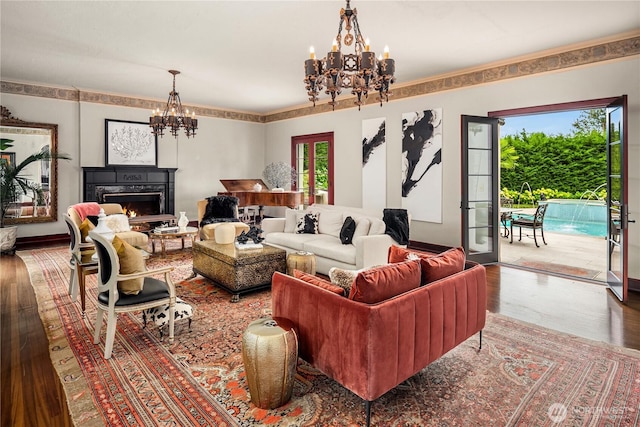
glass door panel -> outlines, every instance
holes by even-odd
[[[333,133],[318,134],[292,137],[292,166],[296,169],[297,181],[294,189],[301,190],[304,192],[305,207],[314,203],[333,204]]]
[[[626,111],[626,96],[622,96],[607,108],[607,184],[608,244],[607,283],[612,292],[624,303],[627,299],[628,278],[627,263],[628,233],[627,229],[628,221],[626,177],[627,169]]]
[[[492,118],[468,116],[462,116],[462,191],[461,197],[463,246],[467,253],[468,259],[482,263],[498,262],[498,239],[499,235],[498,218],[498,150],[498,120]]]

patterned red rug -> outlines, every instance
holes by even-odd
[[[195,311],[191,330],[183,323],[177,323],[175,344],[161,341],[157,328],[150,326],[143,328],[141,314],[120,315],[113,356],[110,360],[103,360],[104,336],[100,345],[92,344],[95,316],[96,276],[88,276],[87,315],[82,319],[78,302],[71,302],[66,290],[69,273],[67,247],[18,253],[27,265],[38,300],[40,314],[49,336],[52,361],[63,382],[74,422],[80,426],[106,425],[309,426],[364,426],[364,404],[359,398],[300,360],[292,401],[285,406],[269,411],[256,408],[250,401],[241,355],[241,336],[249,322],[270,312],[270,291],[266,290],[243,296],[238,303],[231,303],[229,294],[213,286],[203,277],[183,281],[191,272],[190,249],[170,252],[167,258],[152,257],[148,263],[150,267],[168,263],[177,267],[173,274],[179,296],[193,305]],[[478,352],[478,338],[474,336],[372,404],[372,425],[379,426],[560,425],[583,426],[601,425],[634,426],[640,424],[640,352],[610,346],[537,327],[490,313],[483,337],[483,348]]]

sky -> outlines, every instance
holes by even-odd
[[[579,116],[582,110],[569,111],[539,114],[525,116],[509,117],[505,118],[505,125],[501,126],[500,131],[500,136],[503,137],[509,135],[519,135],[524,128],[528,133],[537,132],[542,132],[549,136],[561,134],[567,135],[571,134],[573,130],[572,125]]]

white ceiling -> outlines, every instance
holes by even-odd
[[[303,63],[312,44],[320,57],[329,48],[338,28],[340,11],[346,1],[13,1],[1,0],[0,78],[6,81],[30,82],[166,101],[171,87],[170,69],[181,70],[175,86],[185,104],[252,112],[261,114],[306,104]],[[484,64],[640,29],[640,1],[380,1],[352,0],[351,7],[357,9],[361,31],[378,54],[387,43],[396,62],[397,84],[404,84],[424,78]]]

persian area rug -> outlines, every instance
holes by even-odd
[[[190,249],[170,252],[166,258],[150,257],[149,268],[168,263],[176,267],[173,274],[179,296],[195,308],[191,331],[185,323],[176,323],[176,341],[172,344],[161,340],[156,326],[143,327],[140,313],[120,314],[112,359],[103,360],[104,332],[100,345],[92,344],[95,318],[96,277],[87,275],[87,318],[81,316],[78,302],[72,302],[67,293],[68,272],[68,248],[49,248],[19,253],[26,263],[38,300],[40,314],[49,337],[51,357],[65,388],[71,414],[77,426],[111,425],[304,426],[360,426],[365,424],[363,400],[300,360],[292,400],[276,410],[261,410],[251,403],[241,356],[241,336],[250,322],[269,313],[271,304],[269,289],[242,296],[238,303],[230,303],[230,295],[201,277],[185,280],[191,272]],[[374,402],[372,408],[372,426],[634,426],[640,424],[640,352],[614,347],[537,327],[494,314],[488,314],[482,349],[478,350],[478,336],[472,337],[407,381]]]

